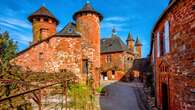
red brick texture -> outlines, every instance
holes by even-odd
[[[156,78],[157,104],[160,109],[163,109],[163,100],[166,98],[168,99],[168,106],[169,110],[195,110],[195,95],[194,91],[195,85],[195,49],[195,38],[194,40],[195,34],[195,9],[193,8],[195,4],[195,0],[177,0],[174,5],[170,7],[167,11],[162,17],[162,18],[157,24],[153,31],[154,33],[154,48],[155,62],[156,68],[154,68],[156,72],[155,74]],[[157,34],[159,31],[162,35],[166,20],[170,21],[170,52],[158,58],[157,55]],[[168,91],[168,96],[164,97],[163,84],[166,84],[168,88],[167,93]]]

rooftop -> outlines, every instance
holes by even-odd
[[[76,20],[76,16],[81,13],[93,13],[99,16],[101,22],[102,19],[103,21],[103,16],[93,8],[89,2],[87,2],[82,9],[78,11],[73,15],[73,19]]]
[[[31,23],[34,17],[38,17],[42,16],[51,18],[55,20],[58,26],[59,22],[55,17],[48,9],[43,6],[41,7],[39,8],[41,9],[39,9],[29,16],[28,19]]]

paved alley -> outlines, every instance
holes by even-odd
[[[136,95],[133,87],[135,87],[135,83],[131,83],[115,82],[103,82],[103,84],[108,92],[108,95],[106,96],[101,96],[99,100],[100,102],[100,106],[101,110],[140,110],[138,105]]]

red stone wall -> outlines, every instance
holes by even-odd
[[[33,43],[35,43],[39,41],[41,36],[42,39],[45,39],[55,34],[56,32],[56,22],[54,22],[54,20],[48,18],[47,17],[48,21],[44,21],[44,17],[41,17],[39,21],[38,21],[35,19],[34,18],[32,24],[33,28],[32,26],[33,30]],[[46,32],[43,34],[41,34],[41,29],[45,29],[43,30],[47,31],[47,35]]]
[[[155,56],[157,56],[157,33],[159,32],[163,33],[164,25],[167,19],[170,23],[170,53],[160,57],[161,58],[156,57],[156,63],[155,61],[156,67],[156,79],[157,101],[157,105],[162,109],[163,102],[162,101],[163,97],[162,96],[162,86],[161,88],[162,83],[166,83],[168,85],[168,89],[169,108],[171,110],[194,110],[195,108],[195,95],[192,91],[195,87],[195,52],[195,38],[194,40],[195,32],[195,9],[193,8],[195,4],[193,0],[178,0],[178,2],[169,10],[160,22],[156,27],[154,31],[155,35],[154,40]]]
[[[91,60],[92,64],[93,78],[95,82],[95,86],[98,86],[99,84],[100,76],[99,72],[100,66],[100,22],[99,18],[96,14],[88,13],[84,13],[80,15],[77,15],[76,21],[76,25],[77,29],[82,35],[82,42],[83,47],[90,47],[94,49],[95,50],[91,51],[92,53],[91,58],[88,58]]]
[[[47,41],[45,41],[28,49],[28,50],[22,53],[21,53],[14,59],[16,64],[22,67],[23,67],[24,70],[30,70],[36,72],[41,72],[39,71],[48,72],[57,72],[61,70],[61,69],[65,69],[74,73],[78,76],[80,77],[81,75],[81,68],[82,58],[80,41],[80,37],[53,37]]]
[[[138,59],[142,57],[142,46],[136,46],[136,50],[137,56]]]
[[[130,67],[131,69],[134,57],[133,55],[125,52],[119,52],[115,53],[107,53],[101,54],[101,70],[108,73],[106,74],[109,76],[108,79],[113,80],[119,80],[126,75],[127,72]],[[112,79],[112,77],[109,72],[110,71],[112,70],[115,70],[115,79]],[[108,56],[111,55],[112,61],[109,63],[107,60],[107,56]]]
[[[131,41],[127,41],[129,42],[127,43],[130,50],[130,51],[134,52],[134,41],[133,40],[129,40]]]

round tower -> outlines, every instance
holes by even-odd
[[[81,34],[82,36],[82,40],[86,43],[90,45],[95,49],[94,56],[93,61],[94,59],[94,67],[99,68],[100,66],[100,22],[102,21],[103,17],[102,15],[93,8],[92,7],[89,2],[87,2],[82,9],[77,12],[73,15],[73,19],[76,21],[76,25],[77,29]]]
[[[125,41],[127,41],[127,45],[130,50],[130,51],[134,52],[134,40],[131,33],[129,33],[128,36],[127,40]]]
[[[137,58],[141,58],[142,56],[142,43],[140,41],[138,37],[137,36],[136,44],[135,42],[136,50]]]
[[[59,23],[59,21],[53,16],[49,10],[42,6],[42,7],[29,16],[28,19],[32,24],[33,38],[33,43],[35,43],[47,38],[50,36],[54,35],[56,32],[56,27]]]

